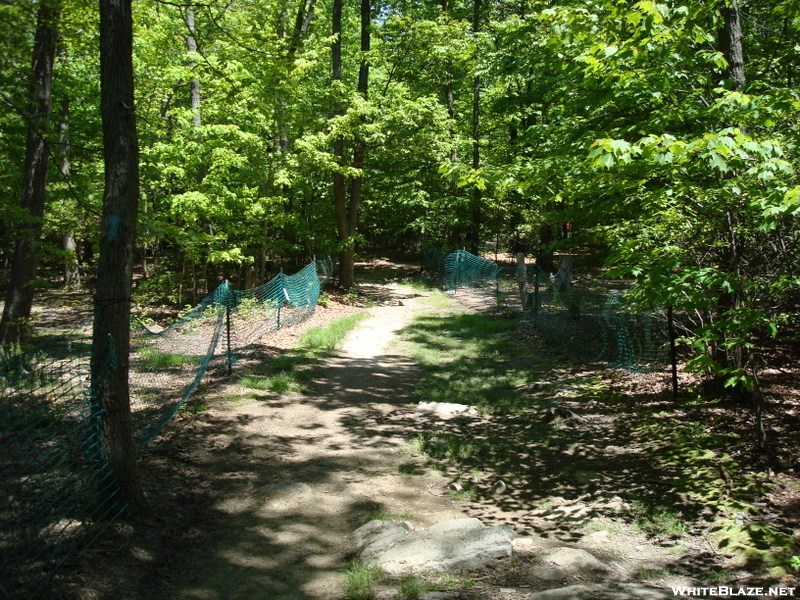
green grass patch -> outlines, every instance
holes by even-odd
[[[454,461],[458,461],[473,455],[476,448],[475,444],[464,440],[462,436],[454,433],[446,432],[438,432],[434,434],[421,435],[421,451],[425,456],[435,459],[449,459]]]
[[[606,531],[610,534],[617,534],[621,532],[622,528],[619,523],[603,519],[599,519],[595,518],[585,523],[581,528],[585,532],[590,533],[602,531]]]
[[[410,520],[414,517],[410,512],[406,510],[396,513],[388,512],[380,509],[376,509],[366,513],[363,517],[363,523],[367,523],[374,520],[387,521],[406,521]]]
[[[416,318],[401,334],[405,350],[427,372],[423,382],[415,391],[415,399],[419,401],[452,402],[475,406],[481,412],[491,414],[523,411],[531,407],[532,399],[524,391],[524,386],[536,378],[527,365],[523,365],[521,359],[528,356],[529,350],[514,340],[512,334],[516,327],[516,321],[483,314],[466,314],[451,307],[453,301],[443,294],[425,300],[434,302],[436,307],[448,309],[435,314],[426,313]]]
[[[171,369],[180,368],[185,365],[199,365],[202,361],[204,357],[174,353],[164,352],[152,347],[146,347],[138,350],[137,354],[139,359],[135,364],[136,369],[154,370]]]
[[[345,568],[344,595],[349,600],[373,600],[375,597],[375,584],[379,582],[385,578],[385,574],[377,567],[368,567],[357,561],[353,561]]]
[[[272,370],[277,371],[289,371],[293,370],[298,366],[304,364],[304,357],[291,354],[288,354],[276,357],[270,361],[269,365]]]
[[[183,404],[180,410],[183,414],[187,414],[195,416],[203,413],[210,408],[207,402],[199,397],[188,401]]]
[[[719,434],[698,422],[684,422],[664,413],[658,413],[640,418],[638,424],[634,425],[634,431],[640,438],[651,441],[649,450],[655,462],[674,467],[678,476],[669,482],[688,504],[711,508],[721,512],[747,511],[749,504],[768,491],[769,487],[763,474],[744,472],[732,458],[718,449],[732,445],[740,439],[738,435],[733,433]]]
[[[742,561],[756,561],[771,567],[782,567],[788,570],[794,570],[794,566],[800,564],[795,555],[800,551],[800,545],[794,536],[776,529],[772,524],[760,522],[744,523],[737,523],[736,518],[724,518],[718,520],[711,529],[711,537],[722,551],[731,553],[738,556]]]
[[[457,577],[450,575],[444,575],[437,578],[433,577],[433,589],[450,589],[462,587],[467,588],[475,587],[475,579],[472,577]]]
[[[697,579],[706,583],[724,583],[732,580],[740,576],[738,571],[726,568],[716,569],[709,572],[700,574]]]
[[[405,600],[415,600],[422,597],[431,587],[425,580],[414,575],[405,575],[399,579],[398,584],[399,588],[398,590],[399,596]]]
[[[666,508],[649,506],[641,502],[632,502],[631,506],[634,519],[634,526],[639,532],[651,535],[665,535],[669,536],[680,537],[684,535],[686,528],[685,521],[679,512]]]
[[[333,351],[347,334],[362,320],[369,316],[366,312],[360,312],[336,319],[324,327],[318,327],[310,328],[303,333],[299,339],[297,348],[302,351],[313,353],[327,353]]]
[[[738,556],[740,560],[758,562],[777,568],[787,568],[789,557],[798,552],[798,542],[789,532],[780,530],[770,523],[758,522],[759,511],[752,504],[770,490],[768,479],[763,473],[754,473],[742,468],[734,459],[721,450],[739,441],[739,435],[729,433],[721,434],[699,422],[686,422],[665,413],[640,416],[634,430],[639,437],[649,440],[648,451],[655,462],[674,474],[665,482],[669,487],[669,496],[681,499],[682,511],[696,513],[710,508],[718,516],[710,529],[710,536],[721,550]],[[662,532],[678,536],[682,533],[681,525],[686,521],[679,518],[663,497],[656,506],[650,500],[650,507],[636,517],[636,525],[646,532]]]
[[[294,392],[301,393],[305,390],[304,384],[298,376],[298,373],[290,372],[283,372],[272,376],[244,376],[240,378],[239,382],[242,386],[258,390],[267,390],[277,394]]]
[[[357,313],[334,320],[325,327],[310,328],[300,337],[297,347],[285,354],[272,359],[266,366],[266,374],[253,374],[244,376],[239,379],[239,384],[250,389],[267,391],[278,394],[287,393],[304,393],[308,384],[324,375],[323,370],[315,366],[319,359],[330,353],[353,328],[362,320],[367,317],[368,313]]]

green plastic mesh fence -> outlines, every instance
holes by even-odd
[[[0,502],[0,598],[31,599],[68,555],[86,547],[125,507],[103,450],[99,426],[99,412],[91,397],[89,367],[91,318],[83,323],[83,337],[66,338],[56,347],[25,353],[13,353],[0,362],[0,481],[4,487]],[[132,319],[129,381],[136,445],[140,451],[159,433],[202,382],[209,370],[229,374],[238,353],[255,344],[259,338],[284,326],[303,321],[314,313],[322,285],[332,274],[331,260],[316,260],[291,277],[282,272],[266,284],[249,290],[232,291],[226,281],[174,324],[155,332],[136,319]]]
[[[118,494],[116,480],[105,457],[99,433],[99,414],[91,402],[88,371],[88,344],[79,342],[72,348],[39,348],[34,351],[7,356],[0,367],[0,481],[3,487],[0,502],[0,598],[34,598],[51,574],[71,552],[85,547],[115,518],[124,510],[125,504]]]
[[[131,405],[137,450],[141,450],[160,432],[195,390],[212,365],[220,367],[224,365],[226,349],[221,343],[226,322],[226,307],[232,296],[228,285],[225,281],[186,315],[162,331],[154,332],[136,320],[132,326],[129,379]]]
[[[644,312],[629,307],[625,291],[582,288],[557,282],[536,266],[527,265],[524,278],[516,267],[501,267],[494,263],[460,250],[447,254],[435,249],[426,249],[423,255],[423,263],[428,271],[436,272],[446,290],[467,289],[474,295],[495,306],[528,314],[536,328],[548,343],[577,360],[584,362],[601,362],[613,367],[634,371],[646,371],[660,369],[667,364],[669,338],[666,315],[656,311]]]
[[[321,290],[321,282],[331,276],[331,260],[318,260],[312,262],[297,273],[289,276],[282,272],[265,284],[248,290],[234,291],[225,282],[176,323],[161,331],[155,332],[141,325],[132,337],[131,362],[131,398],[138,448],[144,447],[176,413],[198,386],[207,371],[230,373],[238,356],[256,343],[261,337],[286,326],[304,321],[314,313]]]
[[[495,263],[476,256],[462,250],[458,250],[445,256],[444,263],[445,272],[444,285],[446,290],[453,290],[465,287],[482,287],[494,285],[501,268]]]
[[[588,289],[573,286],[563,289],[550,285],[538,295],[538,310],[532,312],[533,324],[548,342],[578,360],[585,362],[603,362],[613,367],[633,371],[649,371],[663,369],[669,358],[669,337],[666,317],[654,311],[648,312],[628,308],[625,291]]]

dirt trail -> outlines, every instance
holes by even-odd
[[[416,301],[405,299],[402,304],[372,308],[369,315],[345,341],[340,351],[323,363],[325,374],[309,392],[247,403],[232,408],[207,412],[190,427],[196,443],[189,445],[183,457],[198,474],[198,484],[209,494],[210,506],[190,545],[195,549],[180,561],[186,571],[171,583],[173,598],[206,600],[319,599],[341,598],[342,569],[351,550],[348,535],[371,514],[413,516],[413,522],[422,526],[463,515],[450,500],[427,493],[428,485],[444,484],[438,475],[411,478],[398,473],[397,466],[407,459],[408,440],[380,427],[381,418],[407,403],[418,372],[408,358],[391,352],[390,342],[416,309]]]
[[[516,480],[503,473],[501,456],[476,473],[478,494],[473,500],[457,501],[445,493],[452,478],[421,466],[422,458],[411,454],[409,440],[438,431],[500,441],[508,448],[524,447],[542,418],[515,414],[441,420],[415,410],[412,393],[422,373],[392,342],[416,313],[426,309],[423,295],[392,286],[381,288],[385,305],[369,309],[370,315],[346,339],[339,352],[322,363],[323,373],[306,393],[262,397],[222,376],[197,396],[215,407],[175,422],[143,454],[143,472],[158,516],[149,524],[117,524],[71,569],[65,568],[56,576],[54,600],[339,600],[343,599],[343,568],[353,556],[349,534],[371,517],[405,520],[420,529],[451,518],[477,517],[490,525],[511,524],[516,530],[514,567],[505,573],[475,574],[472,588],[455,582],[439,597],[466,600],[526,600],[532,591],[579,583],[633,581],[665,589],[672,585],[693,585],[699,577],[722,571],[728,565],[701,532],[681,536],[646,535],[631,522],[630,508],[622,498],[639,477],[653,478],[654,465],[625,428],[618,428],[614,411],[604,414],[600,407],[577,401],[570,389],[577,376],[548,372],[552,389],[539,392],[584,415],[580,427],[558,429],[528,457],[514,452],[502,459],[515,461]],[[554,573],[539,560],[542,553],[565,545],[585,549],[609,565],[605,571]],[[381,600],[399,597],[388,587],[378,593]],[[283,335],[296,338],[296,330]]]

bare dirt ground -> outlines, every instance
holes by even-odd
[[[445,489],[446,480],[435,472],[419,478],[399,474],[397,466],[408,458],[408,438],[393,429],[377,425],[387,414],[406,405],[418,373],[413,362],[386,349],[395,332],[405,325],[415,309],[414,298],[390,288],[384,291],[384,305],[369,309],[371,317],[349,336],[338,353],[323,363],[324,374],[306,394],[290,394],[268,399],[223,403],[194,417],[182,417],[147,448],[141,461],[156,513],[152,523],[118,524],[77,562],[62,569],[54,585],[63,596],[76,598],[237,600],[342,598],[342,570],[352,550],[348,535],[370,516],[413,516],[411,520],[420,527],[464,515],[454,500],[431,494],[429,488]],[[300,327],[279,333],[278,345],[289,346]],[[311,326],[329,317],[323,308],[320,316],[303,326]],[[230,399],[223,387],[214,392]]]
[[[728,581],[747,582],[750,574],[736,569],[699,531],[679,539],[649,535],[625,521],[626,505],[620,496],[626,491],[626,469],[650,469],[631,438],[624,450],[614,415],[587,414],[587,423],[552,468],[542,465],[540,490],[533,484],[518,487],[483,474],[478,498],[460,498],[449,487],[451,476],[425,467],[414,456],[408,441],[430,429],[472,430],[475,436],[521,434],[527,424],[495,421],[490,417],[442,420],[419,415],[410,397],[421,372],[393,341],[419,310],[424,292],[413,293],[390,284],[372,288],[380,303],[346,340],[340,351],[323,363],[323,373],[304,394],[245,398],[238,384],[218,379],[202,392],[206,409],[195,413],[186,409],[143,453],[142,468],[155,515],[147,521],[115,523],[88,551],[64,564],[54,578],[47,598],[68,600],[338,600],[343,598],[343,568],[352,557],[351,532],[373,516],[408,521],[417,529],[451,518],[475,516],[490,524],[512,524],[516,531],[514,568],[507,572],[478,574],[470,580],[442,584],[448,598],[522,600],[533,591],[590,581],[637,581],[660,587],[690,585],[729,566]],[[612,567],[603,574],[574,573],[557,582],[530,574],[542,550],[566,545],[587,549]],[[612,481],[578,495],[573,478],[587,460],[600,452],[608,464],[617,464],[615,452],[626,455]],[[311,321],[265,338],[264,359],[292,345],[301,330],[355,309],[321,309]],[[398,597],[390,581],[378,591],[382,598]],[[772,506],[798,504],[791,496],[775,498]],[[563,465],[570,477],[556,481]],[[791,576],[772,581],[790,586]],[[581,409],[565,397],[563,405]]]

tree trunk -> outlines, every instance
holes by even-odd
[[[202,135],[199,130],[202,124],[201,113],[201,95],[200,82],[197,77],[193,77],[190,82],[190,106],[192,110],[192,127],[196,129],[198,142],[202,145]],[[197,53],[197,44],[194,36],[196,31],[195,26],[195,19],[193,9],[187,8],[185,16],[185,22],[188,33],[184,36],[186,45],[187,52],[192,53]],[[198,168],[197,177],[198,183],[202,183],[206,176],[208,171],[208,166],[201,163]],[[195,67],[197,63],[190,57],[188,64],[191,68]]]
[[[451,140],[456,140],[456,124],[455,103],[453,83],[454,76],[452,60],[448,59],[446,63],[445,69],[447,77],[447,82],[444,87],[444,94],[447,107],[449,122],[449,133]],[[458,182],[454,180],[449,183],[449,189],[452,196],[454,204],[458,204],[459,189]],[[457,146],[454,142],[450,151],[449,160],[452,166],[458,162],[458,150]],[[443,13],[449,17],[449,11],[450,9],[448,0],[442,0],[441,3]],[[457,239],[450,245],[455,248],[461,241]]]
[[[480,101],[481,81],[480,76],[476,74],[473,83],[472,128],[472,141],[473,147],[472,168],[477,171],[480,167]],[[480,229],[482,218],[481,204],[482,200],[482,192],[477,186],[473,189],[472,210],[472,221],[470,231],[468,232],[470,252],[477,255],[480,249]],[[477,34],[480,29],[480,20],[481,0],[474,0],[473,9],[473,33]]]
[[[548,223],[544,223],[539,226],[539,242],[536,260],[536,265],[546,272],[551,273],[555,273],[554,256],[552,247],[555,237],[552,226]]]
[[[724,5],[721,10],[724,21],[724,25],[719,35],[720,49],[728,62],[727,77],[732,80],[735,91],[741,89],[746,82],[739,6],[737,0],[731,0],[731,6]]]
[[[354,286],[354,242],[353,237],[356,231],[363,180],[365,145],[360,139],[355,142],[353,153],[353,167],[360,169],[360,174],[351,180],[348,194],[347,183],[343,174],[335,171],[333,184],[335,219],[338,240],[340,245],[339,262],[339,284],[342,289],[348,289]],[[341,65],[341,22],[342,0],[334,0],[333,9],[332,32],[335,37],[332,48],[332,77],[334,82],[341,81],[342,70]],[[361,16],[361,50],[364,54],[370,50],[371,0],[361,0],[360,12]],[[369,63],[364,55],[359,69],[358,92],[366,98],[368,91]],[[343,166],[345,161],[344,141],[340,138],[334,141],[334,155],[338,164]],[[343,112],[341,105],[337,103],[334,113],[340,116]]]
[[[62,233],[62,247],[64,254],[64,288],[68,291],[75,291],[81,289],[81,285],[78,261],[76,251],[76,242],[71,232],[66,231]]]
[[[350,184],[350,195],[345,217],[348,236],[346,243],[346,247],[340,255],[340,286],[344,289],[349,289],[355,284],[354,277],[354,242],[352,238],[357,229],[358,215],[362,192],[364,175],[363,175],[366,147],[364,140],[360,138],[354,142],[353,159],[353,167],[359,171],[358,175],[353,177]],[[371,0],[361,0],[360,10],[361,22],[361,52],[366,54],[370,50]],[[368,60],[364,55],[359,68],[358,92],[366,99],[368,95],[369,65]]]
[[[64,253],[64,288],[68,291],[75,291],[81,288],[79,265],[77,254],[77,245],[71,231],[64,230],[62,234],[62,249]],[[69,179],[70,171],[70,158],[69,123],[69,97],[65,96],[62,102],[61,117],[59,125],[59,152],[60,156],[59,171],[65,181]]]
[[[337,240],[342,247],[339,256],[339,282],[341,287],[346,289],[352,286],[353,282],[352,266],[353,260],[353,250],[347,246],[350,235],[347,218],[347,203],[345,178],[343,174],[337,171],[333,175],[333,192],[334,198],[335,220],[337,231]],[[342,0],[333,0],[332,33],[334,37],[332,48],[332,78],[335,84],[341,81],[342,75],[341,52],[341,30]],[[337,165],[344,166],[344,142],[340,136],[334,142],[333,151]],[[344,110],[337,99],[334,114],[340,116]]]
[[[105,187],[100,234],[100,249],[93,335],[92,360],[92,391],[101,411],[101,426],[108,455],[131,513],[138,516],[148,511],[137,462],[129,397],[129,350],[131,291],[139,190],[139,159],[134,107],[131,0],[100,0],[101,107],[105,169]]]
[[[42,229],[42,218],[44,213],[49,150],[46,139],[51,111],[53,69],[61,8],[61,0],[40,0],[34,44],[27,119],[28,123],[21,206],[24,217],[18,225],[17,234],[10,272],[9,285],[0,326],[0,345],[19,342],[27,336],[34,291],[33,285],[38,267],[37,251]]]
[[[727,77],[731,80],[735,90],[741,89],[746,82],[739,8],[737,0],[732,0],[730,6],[724,6],[720,9],[724,19],[724,24],[719,34],[719,46],[728,63]],[[721,267],[736,274],[739,279],[742,275],[743,242],[739,234],[743,222],[737,206],[731,206],[726,212],[724,235],[727,243],[721,254]],[[749,360],[749,352],[744,344],[730,347],[721,340],[712,349],[712,356],[724,367],[744,371]],[[723,318],[727,314],[745,305],[741,290],[721,291],[716,308],[717,318]],[[752,394],[744,385],[738,384],[729,389],[731,396],[740,401],[750,400]],[[715,372],[713,385],[721,394],[724,389],[724,380]]]

